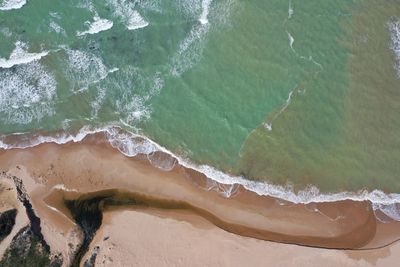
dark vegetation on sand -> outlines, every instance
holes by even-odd
[[[12,230],[14,225],[15,225],[15,221],[17,213],[17,210],[15,209],[11,209],[4,212],[0,213],[0,242],[11,233]]]
[[[19,232],[13,239],[10,246],[7,250],[3,258],[0,262],[0,267],[31,267],[35,266],[42,267],[58,267],[62,265],[62,260],[60,255],[53,256],[43,247],[42,243],[32,231],[28,225],[27,227],[22,228]]]

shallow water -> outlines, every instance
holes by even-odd
[[[354,191],[361,189],[381,189],[387,192],[400,192],[400,119],[398,115],[400,92],[400,0],[368,1],[335,0],[323,1],[241,0],[181,0],[169,1],[87,0],[73,1],[27,0],[25,5],[18,7],[18,1],[0,0],[0,134],[58,131],[74,131],[86,125],[97,127],[113,124],[148,137],[183,158],[187,158],[198,164],[207,164],[223,171],[277,184],[293,184],[295,189],[302,189],[311,184],[325,192]],[[4,10],[12,2],[19,8]]]

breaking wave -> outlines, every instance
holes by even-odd
[[[0,10],[8,10],[19,9],[23,7],[26,4],[27,0],[5,0],[1,3],[0,4]]]
[[[47,56],[49,52],[45,51],[37,53],[30,53],[26,51],[28,46],[24,43],[19,41],[15,43],[15,47],[8,59],[0,58],[0,68],[11,68],[14,66],[22,64],[26,64],[35,61],[39,60],[43,57]]]
[[[113,22],[109,20],[100,18],[101,17],[96,16],[93,18],[93,22],[87,22],[88,30],[84,31],[79,31],[77,32],[77,36],[83,36],[87,34],[94,34],[111,29],[113,26]]]

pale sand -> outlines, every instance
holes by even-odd
[[[47,205],[43,200],[43,198],[46,194],[46,187],[44,183],[41,183],[34,179],[28,172],[24,166],[10,168],[6,175],[1,176],[2,181],[10,184],[13,188],[13,198],[9,198],[7,202],[15,205],[18,209],[16,223],[12,231],[3,242],[0,243],[0,260],[15,234],[23,227],[29,225],[29,220],[26,213],[25,207],[18,201],[14,183],[12,183],[11,176],[16,176],[22,180],[26,191],[36,214],[41,220],[42,233],[45,239],[55,254],[61,253],[64,260],[63,266],[69,266],[69,263],[84,237],[80,229],[75,223],[62,213]],[[0,197],[4,197],[1,193]]]
[[[3,175],[1,173],[0,178],[0,212],[2,212],[11,209],[17,209],[17,214],[14,227],[11,232],[0,244],[0,259],[2,258],[6,250],[11,243],[12,239],[21,229],[29,224],[29,220],[25,212],[25,209],[21,202],[17,198],[17,194],[15,186],[13,182]]]
[[[380,266],[385,267],[398,266],[400,259],[400,242],[385,248],[369,251],[351,251],[329,250],[276,243],[238,236],[222,230],[214,226],[204,219],[194,216],[186,216],[185,220],[178,220],[173,218],[168,214],[164,214],[167,218],[141,211],[125,210],[105,212],[103,220],[108,221],[96,236],[88,254],[92,253],[95,246],[99,247],[98,254],[96,260],[96,266],[221,266],[233,266],[314,267],[353,267],[360,266],[365,267]]]
[[[16,150],[8,150],[0,155],[0,164],[3,168],[16,171],[15,165],[25,166],[29,171],[29,175],[35,179],[36,186],[26,185],[35,208],[40,216],[48,218],[58,216],[53,221],[63,220],[62,215],[52,212],[46,211],[46,203],[42,200],[53,188],[61,185],[71,190],[77,190],[82,193],[110,189],[122,189],[132,192],[136,192],[150,197],[189,203],[219,226],[227,230],[243,235],[278,241],[330,247],[358,247],[366,245],[375,234],[376,222],[370,205],[365,202],[355,202],[347,201],[327,204],[323,203],[314,206],[285,203],[266,197],[260,197],[253,193],[247,192],[241,192],[235,198],[226,199],[216,192],[202,190],[192,183],[192,179],[204,179],[196,176],[177,166],[173,171],[167,172],[153,167],[146,161],[137,160],[125,157],[117,151],[104,145],[98,145],[81,143],[77,144],[72,143],[64,146],[52,144],[45,144],[30,149]],[[321,210],[325,215],[321,216]]]
[[[186,203],[188,215],[182,216],[177,210],[167,213],[160,212],[157,216],[131,211],[106,212],[104,225],[93,244],[99,243],[103,236],[114,236],[114,244],[119,246],[120,256],[115,257],[115,249],[113,260],[123,262],[153,265],[144,261],[159,260],[156,264],[167,266],[208,265],[230,265],[239,262],[254,262],[253,266],[286,266],[291,262],[297,266],[352,266],[368,266],[366,259],[379,262],[378,257],[389,256],[383,260],[400,260],[394,253],[390,255],[389,248],[362,252],[349,252],[301,247],[274,243],[243,237],[247,236],[276,241],[326,247],[351,248],[386,245],[399,238],[399,224],[395,223],[383,225],[376,222],[370,203],[346,201],[334,203],[317,203],[306,205],[298,205],[266,197],[261,197],[240,188],[238,194],[228,200],[216,191],[207,191],[200,188],[205,186],[206,177],[178,166],[167,172],[156,168],[144,160],[128,158],[106,144],[94,140],[78,143],[70,143],[65,145],[45,144],[29,149],[16,149],[0,152],[0,169],[10,175],[15,175],[22,179],[36,214],[42,219],[42,229],[45,239],[55,253],[62,252],[66,267],[82,239],[82,235],[63,203],[63,198],[73,198],[86,193],[110,189],[119,189],[129,193],[141,194],[151,200],[156,199],[169,203]],[[144,234],[134,249],[142,253],[133,253],[127,245],[134,242],[130,238]],[[316,258],[329,264],[313,265]],[[399,253],[400,249],[398,244],[394,244],[391,249]],[[265,265],[272,260],[278,264]],[[139,257],[135,262],[129,257]],[[223,230],[242,235],[234,235]]]

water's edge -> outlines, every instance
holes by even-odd
[[[45,143],[65,144],[71,142],[79,142],[90,135],[99,134],[104,134],[111,146],[117,149],[123,154],[128,157],[133,157],[141,154],[146,155],[151,164],[166,171],[170,170],[174,167],[175,161],[179,164],[184,167],[198,172],[203,174],[213,181],[227,186],[219,187],[224,196],[228,198],[234,193],[238,185],[242,186],[246,189],[261,196],[268,196],[299,204],[304,204],[320,202],[335,202],[344,200],[363,201],[370,201],[373,205],[374,210],[379,210],[388,216],[395,220],[400,220],[400,213],[395,205],[400,204],[400,194],[396,193],[386,193],[378,189],[371,191],[363,190],[356,192],[322,193],[317,187],[310,185],[305,189],[297,192],[289,185],[284,186],[271,184],[267,182],[255,181],[249,180],[241,176],[234,176],[223,172],[211,166],[196,164],[189,159],[180,157],[172,152],[146,137],[142,135],[128,131],[117,125],[107,125],[99,128],[94,128],[86,126],[74,133],[63,132],[40,134],[31,134],[19,133],[0,136],[0,148],[5,150],[10,149],[22,149],[36,146]],[[174,161],[164,162],[157,162],[150,157],[156,152],[167,153]]]

